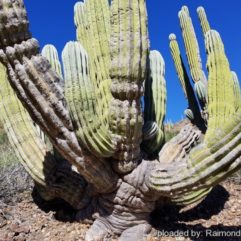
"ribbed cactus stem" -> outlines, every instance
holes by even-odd
[[[207,86],[201,81],[199,81],[194,84],[194,89],[196,93],[202,107],[205,107],[205,105],[207,102]]]
[[[166,82],[164,77],[165,73],[165,63],[163,58],[158,51],[155,50],[150,52],[149,59],[150,64],[149,75],[145,82],[145,102],[144,115],[145,123],[143,129],[143,138],[146,139],[142,144],[142,149],[150,155],[157,154],[160,150],[165,140],[164,129],[163,122],[165,117],[166,111]]]
[[[46,176],[50,176],[56,163],[53,157],[49,156],[49,158],[45,160],[45,156],[48,157],[47,153],[48,151],[39,137],[36,130],[34,125],[30,117],[15,94],[8,82],[8,78],[6,72],[6,68],[0,63],[0,73],[1,77],[0,80],[1,84],[0,91],[0,104],[1,114],[0,116],[4,125],[5,130],[8,135],[10,142],[14,148],[19,160],[23,165],[28,172],[37,183],[43,186],[47,186]]]
[[[214,30],[211,30],[207,32],[205,40],[207,55],[208,55],[207,64],[207,68],[209,73],[208,82],[208,114],[209,112],[208,130],[209,130],[206,136],[205,135],[206,140],[213,139],[213,134],[217,135],[217,130],[220,126],[224,126],[224,124],[231,121],[232,117],[236,115],[235,104],[235,95],[232,83],[232,76],[227,57],[226,58],[224,47],[219,33]]]
[[[202,81],[205,85],[207,81],[202,67],[202,65],[199,47],[194,29],[189,13],[188,8],[184,6],[181,10],[178,15],[180,20],[180,23],[186,51],[188,61],[192,78],[195,82]]]
[[[171,199],[182,202],[184,197],[188,197],[193,192],[195,202],[199,191],[204,192],[226,178],[238,169],[241,165],[241,160],[240,156],[241,152],[241,147],[240,143],[241,137],[241,126],[240,122],[241,114],[240,111],[233,119],[231,123],[226,123],[225,129],[220,126],[219,140],[214,137],[212,138],[216,140],[210,146],[210,142],[206,142],[199,145],[190,152],[190,154],[183,155],[184,150],[188,150],[188,145],[195,144],[195,137],[197,142],[199,133],[190,129],[185,130],[185,133],[181,133],[165,146],[159,154],[159,158],[160,162],[157,169],[152,171],[147,185],[151,188],[158,191],[162,195],[167,196]],[[172,150],[175,150],[167,164],[166,154]],[[181,141],[184,137],[186,141]]]
[[[198,145],[198,141],[201,137],[200,133],[191,126],[185,127],[182,132],[163,147],[159,155],[159,167],[151,172],[148,185],[153,189],[175,201],[182,203],[195,201],[203,196],[212,187],[240,168],[241,164],[241,146],[240,142],[241,138],[241,126],[240,122],[241,118],[241,112],[235,110],[235,98],[234,89],[232,83],[232,75],[230,70],[228,61],[225,55],[223,44],[219,34],[214,29],[207,32],[205,41],[208,58],[207,66],[209,71],[208,90],[208,109],[209,115],[207,131],[205,135],[204,142]],[[189,145],[197,145],[189,154]],[[167,154],[169,157],[169,164],[167,164]],[[171,157],[168,153],[172,153]]]
[[[84,2],[80,2],[80,1],[76,3],[74,7],[74,21],[76,28],[76,36],[78,41],[80,41],[83,46],[87,49],[88,44],[87,41],[86,37],[88,29],[87,30],[87,25],[88,21],[85,13],[86,11],[85,6],[86,8],[86,4]]]
[[[234,90],[235,100],[235,109],[237,110],[241,108],[241,92],[239,80],[237,75],[236,72],[232,71],[231,73],[232,73],[233,86]]]
[[[52,45],[48,44],[50,45],[45,45],[43,49],[42,50],[41,54],[49,61],[51,66],[56,72],[59,76],[60,78],[58,83],[62,90],[64,90],[64,83],[61,66],[59,59],[58,53],[56,48]],[[42,139],[43,140],[47,143],[47,139],[48,139],[44,133],[43,132],[37,124],[36,126],[38,132]]]
[[[223,44],[219,34],[214,29],[207,32],[205,41],[208,58],[207,65],[209,73],[208,88],[208,113],[209,111],[208,128],[205,137],[204,142],[192,150],[189,155],[184,156],[180,150],[187,149],[186,145],[194,142],[194,136],[199,134],[191,128],[185,131],[185,139],[190,141],[182,142],[183,134],[181,133],[163,148],[159,156],[161,164],[159,168],[151,173],[150,180],[150,184],[151,188],[156,189],[163,194],[175,199],[184,195],[190,195],[190,192],[207,189],[215,185],[239,168],[241,164],[241,146],[240,142],[241,138],[241,123],[240,125],[241,114],[240,109],[236,112],[235,105],[235,98],[234,89],[232,83],[232,75],[230,70],[228,61],[226,57]],[[175,147],[176,151],[172,158],[177,166],[169,165],[164,166],[166,161],[166,154],[170,148]]]
[[[147,16],[145,2],[144,0],[133,1],[129,0],[125,1],[117,0],[112,2],[111,51],[112,64],[111,65],[111,77],[112,81],[111,90],[113,98],[111,99],[109,115],[111,132],[119,144],[119,150],[114,156],[117,161],[113,163],[114,167],[117,171],[126,173],[134,169],[140,160],[140,145],[142,137],[142,129],[143,123],[140,99],[143,94],[143,82],[146,76],[146,69],[149,44],[147,26]]]
[[[201,130],[204,130],[204,123],[200,113],[199,106],[192,87],[181,55],[180,50],[175,34],[170,34],[169,38],[170,42],[170,46],[169,44],[171,54],[173,59],[177,74],[183,89],[185,95],[187,99],[189,108],[192,112],[194,116],[193,122],[197,125],[198,125]]]
[[[201,6],[197,8],[197,11],[198,15],[202,30],[204,36],[205,38],[205,34],[211,29],[206,15],[205,9]]]
[[[186,69],[183,62],[178,44],[177,40],[176,39],[176,35],[172,33],[172,34],[169,35],[170,45],[169,45],[171,53],[173,59],[177,74],[181,84],[183,90],[186,98],[188,99],[187,94],[186,83],[188,83],[190,82],[187,73]]]
[[[195,206],[199,203],[205,199],[212,189],[212,186],[211,188],[207,187],[209,188],[204,188],[197,191],[194,191],[188,194],[186,194],[182,196],[176,198],[172,198],[171,201],[177,205],[183,206],[184,205],[186,206],[191,204],[195,204]]]
[[[144,143],[148,140],[148,141],[155,138],[158,134],[159,131],[161,131],[157,123],[153,121],[148,121],[144,124],[143,131],[143,139]],[[150,149],[146,148],[145,148],[145,144],[142,145],[144,146],[143,149],[148,149],[147,150],[147,151]],[[150,152],[151,154],[153,153],[151,152]],[[164,139],[164,134],[163,137]]]
[[[111,157],[115,151],[115,146],[110,137],[109,131],[99,117],[101,115],[96,107],[96,103],[98,102],[94,86],[90,79],[89,70],[88,57],[86,52],[79,42],[68,42],[63,51],[62,56],[64,68],[65,82],[66,80],[65,92],[67,101],[73,118],[75,123],[75,129],[79,142],[92,153],[99,157]]]
[[[31,33],[29,31],[29,22],[27,18],[27,15],[26,10],[24,7],[24,2],[21,0],[14,1],[10,1],[6,0],[8,1],[1,1],[0,4],[0,14],[2,19],[5,19],[0,24],[1,33],[0,38],[0,43],[1,47],[6,47],[10,45],[17,44],[27,40],[31,37]],[[9,17],[9,15],[10,10],[11,11],[11,15]]]
[[[0,41],[0,53],[1,61],[7,66],[10,83],[32,118],[48,136],[51,142],[64,158],[77,167],[79,171],[85,179],[104,192],[115,187],[116,178],[115,174],[111,171],[109,164],[100,160],[97,162],[95,158],[90,158],[83,154],[83,152],[78,142],[68,110],[64,107],[64,97],[60,88],[56,83],[60,77],[56,73],[51,67],[48,61],[39,54],[39,47],[38,42],[34,39],[29,39],[20,43],[18,42],[20,37],[15,39],[17,43],[13,45],[14,36],[19,34],[19,29],[23,31],[22,25],[27,22],[26,14],[22,15],[16,14],[13,16],[12,12],[20,7],[19,12],[25,11],[22,1],[18,0],[10,3],[4,14],[6,17],[4,24],[0,23],[1,34]],[[11,29],[11,40],[4,39],[9,42],[2,43],[1,41],[9,30],[4,27],[6,22],[11,22],[14,18],[14,28]],[[24,32],[21,32],[21,36],[29,36],[27,27]],[[103,172],[98,173],[99,168],[103,168]],[[6,44],[10,45],[5,49]],[[15,2],[19,6],[15,7]],[[96,182],[96,177],[99,180]]]
[[[195,120],[194,119],[194,115],[192,110],[190,109],[186,109],[184,112],[185,116],[191,121]]]
[[[46,44],[42,50],[41,54],[45,57],[47,58],[50,63],[51,66],[61,78],[62,80],[63,78],[62,70],[61,66],[61,62],[60,64],[58,53],[56,48],[52,45],[48,44],[47,46]],[[64,85],[64,81],[65,80],[61,81],[60,85],[63,89]]]
[[[100,118],[107,122],[108,116],[109,103],[111,98],[110,85],[111,85],[110,72],[109,74],[111,64],[109,40],[110,40],[110,10],[109,5],[107,0],[86,0],[83,2],[77,2],[74,8],[75,16],[75,22],[77,30],[77,39],[82,45],[87,52],[89,57],[90,78],[93,83],[96,90],[97,97],[99,101],[99,109],[102,113]]]
[[[70,171],[65,171],[64,175],[60,170],[56,170],[57,164],[55,158],[45,144],[40,138],[34,125],[29,115],[26,111],[9,84],[6,72],[6,68],[0,63],[0,109],[1,113],[0,117],[3,124],[11,145],[13,148],[20,162],[33,179],[41,191],[42,197],[47,200],[57,198],[61,198],[70,203],[74,208],[80,208],[87,204],[85,200],[82,203],[81,196],[85,199],[83,191],[86,187],[86,183],[82,177]],[[54,181],[60,177],[61,174],[61,184]],[[71,188],[77,185],[78,186],[78,190]]]

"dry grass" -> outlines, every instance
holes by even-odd
[[[9,142],[6,134],[3,129],[0,128],[0,200],[4,202],[11,202],[12,198],[18,196],[15,194],[22,192],[26,190],[32,186],[32,181],[27,173],[19,162],[17,157],[14,151]]]

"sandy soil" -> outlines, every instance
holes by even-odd
[[[152,214],[152,223],[154,227],[152,233],[146,240],[152,241],[156,240],[171,241],[191,240],[198,241],[241,241],[241,186],[230,182],[225,183],[216,187],[202,203],[197,206],[192,208],[181,210],[174,206],[167,206]],[[47,203],[42,201],[31,186],[25,191],[14,195],[10,198],[8,197],[0,199],[0,241],[55,241],[79,241],[84,240],[84,235],[90,224],[79,223],[75,221],[75,210],[61,202]],[[107,240],[117,240],[111,237]]]

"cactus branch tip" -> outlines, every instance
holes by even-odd
[[[203,7],[201,6],[200,5],[197,9],[197,13],[199,13],[205,11]]]
[[[169,36],[169,40],[171,41],[175,41],[176,39],[176,35],[173,33],[172,32]]]
[[[183,11],[189,15],[189,10],[187,6],[185,4],[183,7],[182,5],[181,11]]]

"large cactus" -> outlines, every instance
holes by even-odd
[[[77,41],[67,43],[62,54],[64,76],[54,47],[48,45],[40,55],[37,40],[33,39],[29,33],[27,16],[22,0],[0,0],[0,14],[4,20],[0,22],[0,103],[1,117],[10,140],[21,162],[33,178],[42,197],[47,200],[57,197],[64,199],[79,211],[78,216],[83,218],[96,212],[95,220],[84,240],[103,240],[111,232],[120,235],[120,240],[141,241],[150,230],[149,217],[162,198],[181,205],[193,203],[202,200],[216,184],[241,167],[241,162],[241,100],[238,78],[230,69],[221,38],[217,32],[210,29],[204,10],[199,7],[199,15],[205,36],[206,50],[208,57],[207,65],[209,74],[207,83],[201,63],[200,52],[187,6],[182,8],[179,14],[191,75],[195,83],[195,88],[201,104],[200,109],[183,63],[175,35],[170,35],[170,47],[179,78],[188,101],[188,107],[185,113],[192,122],[185,126],[178,135],[166,143],[163,125],[166,103],[165,64],[160,52],[149,50],[146,4],[144,0],[130,1],[113,0],[110,7],[108,0],[88,0],[76,3],[74,10],[77,30]],[[42,141],[33,123],[39,126],[53,146],[53,150]],[[141,108],[141,99],[144,95],[145,104],[144,113]]]

